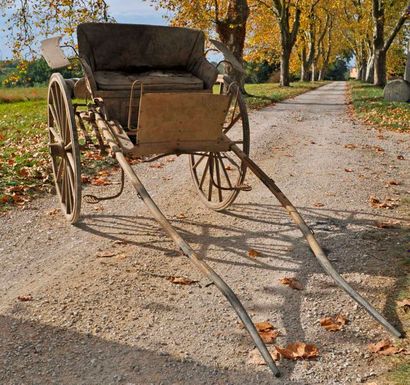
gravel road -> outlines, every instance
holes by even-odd
[[[329,385],[366,383],[387,369],[387,362],[368,352],[367,345],[390,336],[324,274],[297,230],[267,189],[251,174],[246,182],[254,187],[251,192],[242,192],[234,205],[224,213],[212,212],[201,204],[191,183],[187,159],[182,156],[159,169],[137,164],[138,174],[164,213],[183,236],[227,282],[241,299],[255,322],[270,321],[281,333],[276,342],[280,346],[297,341],[316,344],[321,356],[313,361],[278,361],[283,377],[274,380],[266,367],[248,363],[248,355],[254,346],[224,297],[197,272],[187,259],[179,254],[139,200],[129,183],[120,198],[95,205],[84,203],[82,220],[77,227],[68,225],[60,214],[56,197],[50,196],[34,201],[24,210],[13,210],[0,217],[0,385],[106,385],[113,384],[214,385],[243,384]],[[410,135],[376,130],[354,121],[348,113],[344,82],[335,82],[295,98],[250,114],[252,157],[277,183],[300,211],[343,276],[396,326],[401,328],[394,302],[406,275],[401,262],[409,247],[408,225],[410,202]],[[320,318],[341,313],[351,321],[340,332],[329,332],[319,325]],[[368,198],[373,195],[382,200],[388,196],[399,205],[392,209],[372,208]],[[85,193],[108,194],[118,188],[119,174],[113,174],[111,187],[86,187]],[[278,282],[282,277],[295,277],[302,283],[304,290],[294,290]],[[186,286],[171,284],[168,276],[182,276],[199,282]],[[400,221],[404,227],[391,229],[376,227],[376,221]],[[32,301],[18,301],[17,296],[31,295]],[[248,257],[248,249],[255,249],[260,256]]]

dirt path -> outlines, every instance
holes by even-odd
[[[385,364],[368,353],[367,344],[389,336],[324,274],[291,222],[266,189],[252,176],[247,177],[254,190],[241,193],[236,203],[225,213],[214,213],[200,204],[190,180],[187,158],[182,157],[159,169],[139,164],[138,172],[153,197],[183,236],[234,289],[256,322],[268,320],[281,332],[277,345],[300,341],[317,344],[321,356],[317,361],[278,362],[284,377],[274,381],[266,367],[247,364],[247,355],[254,347],[225,299],[197,273],[186,258],[174,252],[174,247],[136,197],[130,185],[119,199],[96,205],[84,204],[82,221],[77,228],[67,225],[61,215],[52,210],[58,205],[55,196],[34,201],[28,210],[12,211],[0,219],[0,385],[47,384],[65,385],[152,384],[225,384],[278,384],[301,385],[365,383],[385,370]],[[408,231],[397,229],[381,229],[375,226],[375,220],[405,220],[409,212],[410,152],[409,135],[377,131],[353,122],[346,112],[344,83],[332,83],[315,91],[251,114],[252,156],[275,180],[306,218],[338,269],[349,282],[399,327],[394,304],[405,273],[400,262],[409,247]],[[319,318],[341,312],[351,321],[342,332],[331,333],[319,326]],[[371,208],[367,200],[370,196],[399,198],[400,205],[393,210]],[[297,278],[305,286],[303,291],[293,290],[278,283],[285,276]],[[174,285],[165,278],[171,275],[188,277],[200,282],[189,286]],[[87,188],[86,192],[111,193],[118,185],[101,189]],[[17,296],[32,294],[33,301],[19,302]],[[255,258],[248,257],[247,252],[251,247],[262,254]],[[99,253],[112,251],[113,257],[97,258]],[[391,180],[400,181],[400,185],[384,185]]]

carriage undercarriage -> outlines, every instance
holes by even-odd
[[[224,210],[232,204],[239,193],[250,188],[245,182],[246,171],[250,170],[275,196],[301,231],[309,246],[321,266],[334,280],[338,286],[344,290],[377,321],[398,338],[402,334],[395,328],[336,272],[314,235],[297,210],[268,175],[263,172],[249,157],[249,125],[246,107],[238,86],[226,76],[219,75],[215,84],[200,92],[144,92],[144,83],[134,80],[130,89],[127,115],[119,115],[122,123],[111,117],[103,98],[91,86],[92,102],[83,104],[74,104],[71,99],[73,91],[60,74],[54,74],[50,80],[48,101],[50,150],[56,187],[62,209],[68,221],[74,223],[79,220],[81,203],[81,167],[80,150],[85,146],[94,146],[103,153],[110,152],[134,187],[138,195],[167,234],[174,242],[179,251],[189,258],[193,265],[217,287],[230,303],[243,323],[273,374],[278,377],[279,371],[247,312],[235,294],[219,275],[184,240],[170,223],[153,200],[138,177],[135,168],[131,167],[127,157],[136,156],[146,161],[151,161],[160,157],[173,154],[179,155],[186,154],[189,158],[191,175],[198,194],[206,206],[214,210]],[[83,135],[81,146],[76,126]],[[134,101],[135,91],[139,90],[138,99]]]

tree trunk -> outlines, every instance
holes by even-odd
[[[243,53],[246,34],[246,25],[249,14],[249,8],[246,0],[230,0],[229,2],[226,16],[222,19],[217,18],[216,23],[216,30],[222,43],[226,45],[240,63],[243,64]],[[242,73],[231,68],[228,73],[240,86],[241,90],[245,93],[244,86],[245,77]]]
[[[386,53],[383,49],[381,50],[376,50],[374,58],[374,75],[373,84],[379,86],[384,86],[386,83]]]
[[[374,54],[372,54],[369,58],[367,64],[365,80],[368,83],[373,83],[374,75]]]
[[[315,81],[316,73],[316,68],[315,63],[312,63],[311,68],[311,82],[314,82]]]
[[[308,63],[306,55],[306,52],[305,47],[302,51],[301,60],[301,72],[300,81],[307,81],[308,77],[308,71],[309,73],[308,67]]]
[[[291,50],[289,49],[283,49],[281,54],[280,61],[280,86],[289,86],[290,84],[289,67]]]

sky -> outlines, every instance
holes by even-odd
[[[144,24],[167,24],[163,17],[165,11],[157,11],[150,5],[149,1],[137,0],[108,0],[107,2],[110,6],[110,15],[114,17],[116,21],[121,23]],[[7,45],[7,35],[0,30],[0,60],[4,60],[11,57],[11,52]],[[5,20],[0,17],[0,27],[4,25]]]

